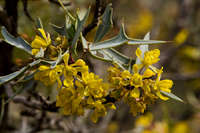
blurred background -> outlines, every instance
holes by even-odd
[[[113,11],[113,19],[114,25],[112,29],[105,39],[113,36],[117,34],[121,23],[124,23],[127,35],[132,38],[143,39],[146,33],[150,31],[152,40],[160,40],[171,41],[171,43],[159,45],[151,45],[150,48],[159,48],[161,52],[160,61],[158,67],[164,66],[164,71],[163,78],[168,78],[174,81],[172,92],[183,99],[184,103],[178,102],[173,100],[163,101],[158,101],[146,110],[144,116],[142,114],[134,117],[130,114],[128,106],[122,103],[117,103],[117,110],[109,112],[107,116],[103,118],[96,124],[92,123],[84,117],[78,118],[73,116],[67,117],[54,113],[46,113],[36,110],[29,109],[23,105],[11,102],[7,108],[7,117],[4,118],[5,123],[1,125],[2,133],[25,133],[29,132],[52,133],[84,133],[88,132],[113,133],[178,133],[199,133],[200,129],[199,125],[200,121],[200,0],[121,0],[99,0],[103,10],[108,3],[112,3]],[[61,26],[64,24],[64,13],[56,1],[50,0],[0,0],[0,25],[6,26],[12,34],[16,36],[20,35],[25,39],[30,42],[34,39],[36,29],[34,20],[39,16],[42,20],[45,30],[54,35],[56,34],[50,26],[51,23]],[[30,57],[20,50],[15,48],[7,47],[2,44],[0,47],[0,74],[4,75],[16,70],[24,64]],[[79,15],[84,14],[91,5],[92,11],[89,20],[92,20],[93,14],[95,10],[95,0],[67,0],[67,8],[72,12],[76,12],[79,8]],[[103,62],[88,58],[92,70],[103,77],[107,74],[105,70],[109,65]],[[50,96],[51,101],[55,100],[55,88],[46,88],[43,84],[38,84],[36,89],[43,96]],[[126,46],[116,48],[123,53],[134,58],[136,46]],[[92,29],[85,37],[92,42],[94,31]],[[28,92],[25,91],[19,95],[28,96]],[[5,11],[8,20],[5,19]],[[0,94],[4,93],[2,88]],[[29,114],[35,114],[32,116]]]

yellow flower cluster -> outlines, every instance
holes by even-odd
[[[143,113],[146,108],[146,106],[154,101],[154,100],[159,98],[163,100],[167,100],[169,98],[164,96],[163,96],[160,91],[164,91],[169,93],[171,92],[170,88],[172,87],[173,83],[172,81],[167,79],[163,80],[161,80],[162,68],[159,70],[151,65],[154,64],[158,62],[159,60],[160,51],[157,49],[152,50],[144,53],[144,57],[142,59],[141,51],[139,48],[136,50],[136,54],[139,59],[140,59],[141,63],[142,64],[134,64],[132,70],[133,70],[133,74],[126,70],[122,71],[118,68],[117,67],[113,67],[109,68],[109,80],[112,86],[112,88],[116,88],[112,91],[111,96],[116,99],[123,98],[125,102],[129,104],[130,106],[130,111],[135,115],[140,112]]]
[[[58,93],[56,102],[56,106],[61,108],[61,112],[65,115],[83,115],[86,108],[87,109],[93,109],[93,112],[91,116],[91,120],[94,122],[97,122],[98,118],[106,115],[108,109],[115,109],[115,107],[114,103],[106,101],[106,97],[108,94],[109,88],[109,84],[103,82],[103,80],[93,73],[88,71],[88,67],[85,62],[81,59],[78,59],[75,63],[71,64],[68,63],[69,58],[69,54],[65,54],[63,58],[64,62],[64,64],[58,65],[54,68],[52,70],[50,67],[46,66],[43,65],[39,67],[39,72],[35,74],[35,78],[36,80],[40,80],[42,82],[46,85],[51,85],[55,83],[57,80],[57,87]]]
[[[113,67],[109,68],[109,83],[104,83],[100,77],[89,71],[89,69],[85,62],[81,59],[76,60],[78,61],[69,62],[70,57],[69,53],[64,54],[61,61],[53,68],[47,65],[42,65],[38,68],[38,72],[34,76],[35,80],[38,80],[42,82],[47,86],[57,83],[57,88],[58,94],[56,98],[56,106],[60,108],[61,112],[65,115],[84,115],[85,109],[92,109],[91,119],[93,122],[97,122],[98,118],[106,115],[108,109],[116,109],[114,102],[124,100],[130,107],[130,111],[135,115],[138,113],[143,113],[147,105],[153,102],[159,98],[163,100],[167,100],[168,98],[162,95],[161,92],[162,91],[169,93],[172,91],[170,89],[174,83],[170,80],[161,80],[162,70],[164,68],[158,69],[151,65],[153,65],[159,61],[160,51],[156,49],[148,51],[143,54],[139,47],[136,51],[136,55],[141,62],[132,66],[132,73],[127,70],[122,71],[117,67]],[[52,45],[50,35],[45,33],[43,29],[38,29],[39,33],[35,38],[31,44],[32,48],[32,54],[37,55],[41,47],[47,54],[44,56],[52,60],[57,59],[58,52],[63,50],[66,51],[67,47],[67,39],[64,37],[57,37],[54,43],[57,43],[59,45]],[[46,51],[44,50],[49,49]]]

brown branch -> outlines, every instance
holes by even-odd
[[[34,20],[29,13],[28,8],[27,10],[28,6],[28,0],[22,0],[23,5],[23,9],[25,14],[29,19],[29,20],[34,21]]]
[[[56,107],[56,102],[51,102],[51,103],[47,101],[45,101],[41,96],[39,100],[40,101],[34,100],[32,100],[26,97],[22,96],[14,96],[14,93],[13,92],[10,84],[6,84],[8,85],[5,85],[6,89],[6,91],[8,98],[12,98],[12,101],[15,103],[23,104],[25,106],[33,109],[45,111],[52,112],[56,112],[58,111],[58,107]]]

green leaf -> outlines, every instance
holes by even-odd
[[[140,45],[139,48],[142,52],[142,58],[144,58],[144,54],[147,50],[148,52],[148,44],[144,44],[146,45]],[[144,40],[150,40],[150,32],[149,32],[145,35]],[[139,58],[137,56],[136,60],[136,64],[141,64],[141,62]]]
[[[104,49],[116,47],[124,44],[135,45],[151,44],[155,44],[166,43],[166,41],[149,40],[145,40],[137,39],[128,38],[125,32],[125,31],[123,23],[121,27],[118,35],[112,38],[101,42],[93,43],[92,44],[91,46],[90,44],[90,50],[92,51],[102,49]]]
[[[171,98],[180,102],[183,102],[183,100],[177,96],[172,93],[169,93],[161,90],[160,92],[165,95]]]
[[[127,37],[124,30],[124,26],[122,25],[121,27],[118,35],[108,40],[101,42],[94,43],[90,45],[90,50],[92,51],[97,50],[110,48],[114,47],[119,46],[127,42],[128,42]]]
[[[41,19],[38,17],[36,20],[36,28],[39,28],[43,29],[43,25]]]
[[[153,40],[147,40],[133,39],[129,38],[127,44],[132,45],[137,45],[150,44],[156,44],[167,43],[167,41],[163,41]]]
[[[0,79],[0,86],[5,83],[10,81],[11,80],[15,79],[17,77],[21,74],[25,72],[28,68],[28,66],[26,66],[24,67],[18,71],[15,72],[5,76],[1,76]]]
[[[81,21],[77,15],[77,17],[78,19],[76,32],[73,39],[72,44],[72,48],[75,54],[77,54],[76,51],[77,46],[77,42],[80,36],[83,29],[83,27],[88,17],[90,12],[90,8],[89,8],[86,14],[82,20]]]
[[[67,34],[66,29],[66,27],[64,26],[60,27],[54,24],[50,24],[54,30],[55,31],[61,35],[64,36]]]
[[[121,67],[123,68],[127,67],[131,60],[131,59],[117,51],[117,50],[111,48],[109,49],[99,50],[100,53],[104,55],[105,59],[107,59],[117,64]]]
[[[81,40],[83,48],[84,49],[88,49],[88,43],[86,39],[84,38],[82,34],[81,35]]]
[[[94,41],[95,43],[100,41],[105,35],[109,30],[111,27],[113,23],[112,20],[112,14],[113,10],[111,6],[111,4],[109,4],[106,8],[104,13],[102,17],[102,21],[97,30]]]
[[[27,43],[29,42],[27,42],[20,37],[18,37],[16,38],[9,33],[8,32],[5,27],[2,27],[1,32],[3,36],[5,41],[9,44],[23,50],[32,55],[32,47]]]
[[[101,60],[113,63],[113,64],[117,64],[120,68],[124,69],[128,69],[128,68],[130,64],[133,60],[130,58],[124,55],[116,50],[112,48],[108,49],[106,49],[94,51],[90,51],[90,54],[94,57],[100,60]],[[98,55],[98,53],[102,54],[102,56]]]
[[[8,82],[18,77],[19,77],[27,70],[31,67],[32,67],[40,63],[41,61],[42,60],[37,60],[33,62],[22,68],[18,71],[17,71],[5,76],[0,76],[0,86],[3,84]]]

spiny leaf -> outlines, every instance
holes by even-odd
[[[110,48],[114,47],[119,46],[127,42],[127,37],[125,33],[124,28],[122,25],[121,27],[118,35],[108,40],[102,42],[92,43],[94,44],[90,45],[90,50],[92,50],[90,51],[103,49]]]
[[[90,8],[89,8],[86,14],[82,20],[81,21],[77,15],[78,19],[76,32],[73,39],[72,43],[72,47],[75,54],[77,54],[76,51],[77,46],[77,42],[83,29],[83,27],[88,17],[90,12]]]
[[[177,96],[172,93],[169,93],[161,90],[160,92],[165,95],[171,98],[180,102],[183,102],[183,100]]]
[[[150,44],[156,44],[167,43],[167,41],[163,41],[153,40],[146,40],[134,39],[128,38],[128,40],[127,44],[132,45],[137,45]]]
[[[30,54],[32,54],[32,49],[30,45],[27,43],[29,42],[27,42],[20,37],[18,37],[16,38],[9,33],[8,32],[5,27],[2,27],[1,32],[3,36],[5,41],[9,44],[25,51],[29,53]]]
[[[132,45],[136,45],[151,44],[155,44],[166,43],[166,41],[149,40],[147,40],[134,39],[127,37],[123,24],[122,25],[118,34],[118,35],[112,38],[101,42],[93,43],[92,44],[90,47],[91,52],[92,51],[94,50],[105,49],[119,46],[128,43],[126,44]]]
[[[100,41],[105,35],[109,30],[111,27],[113,23],[112,20],[112,12],[113,10],[110,3],[106,8],[104,13],[102,17],[102,21],[97,30],[94,41],[95,43]]]
[[[100,50],[100,54],[101,53],[105,52],[104,53],[110,56],[110,58],[109,59],[115,62],[117,62],[123,65],[125,65],[129,63],[130,62],[130,58],[122,54],[116,50],[112,48],[108,49],[104,49],[103,52],[101,52]]]
[[[37,60],[33,62],[22,68],[18,71],[17,71],[5,76],[0,76],[0,86],[3,84],[8,82],[20,76],[21,75],[27,70],[31,67],[32,67],[40,63],[41,61],[42,60]]]
[[[25,72],[28,68],[28,66],[26,66],[24,67],[18,71],[15,72],[5,76],[1,76],[0,79],[0,85],[4,84],[4,83],[8,82],[13,79],[14,79],[20,75],[21,74]]]

